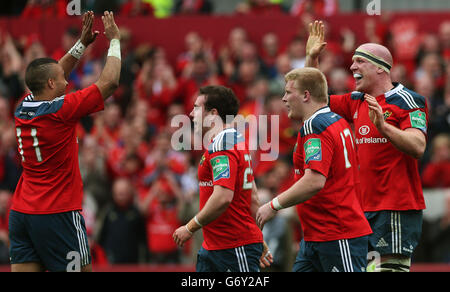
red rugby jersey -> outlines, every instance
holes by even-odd
[[[332,111],[337,113],[353,124],[358,157],[360,165],[360,173],[363,211],[396,210],[418,210],[425,209],[425,205],[418,167],[418,162],[415,158],[400,151],[379,133],[371,121],[368,114],[368,105],[364,98],[364,93],[355,92],[342,95],[330,95],[330,107]],[[397,83],[393,89],[376,98],[383,110],[385,121],[399,129],[416,128],[422,130],[426,136],[428,119],[427,99]]]
[[[15,191],[12,202],[12,209],[19,212],[30,214],[50,214],[82,209],[82,201],[83,189],[78,160],[78,142],[76,134],[76,125],[80,118],[86,115],[102,110],[104,105],[102,96],[97,86],[94,84],[87,88],[56,98],[51,101],[34,101],[31,93],[20,103],[15,112],[15,121],[18,146],[18,150],[22,158],[23,172]]]
[[[359,184],[358,165],[352,136],[349,124],[340,116],[330,111],[329,107],[325,107],[319,110],[304,123],[298,135],[297,142],[294,152],[295,179],[298,180],[304,175],[306,168],[319,172],[327,178],[324,187],[310,199],[303,203],[297,205],[297,209],[304,234],[304,241],[329,241],[359,237],[373,233],[364,215],[359,201],[360,193]]]
[[[202,209],[213,192],[214,185],[219,185],[234,191],[234,195],[232,201],[224,213],[219,216],[216,220],[203,227],[203,234],[204,238],[203,247],[208,250],[214,250],[234,248],[240,246],[263,241],[262,233],[251,214],[251,206],[252,184],[254,180],[248,148],[242,135],[237,133],[236,129],[225,129],[214,138],[203,155],[198,170],[198,174],[200,194],[200,209]]]

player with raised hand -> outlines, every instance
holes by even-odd
[[[392,83],[390,72],[393,62],[392,55],[386,47],[375,43],[366,43],[359,46],[354,52],[352,64],[350,68],[356,81],[356,91],[342,95],[331,95],[329,103],[331,110],[339,114],[354,125],[360,169],[362,197],[361,203],[366,216],[374,232],[369,238],[369,251],[377,251],[381,256],[380,264],[370,263],[368,271],[409,271],[413,252],[420,238],[422,227],[422,211],[425,205],[417,161],[425,152],[428,118],[427,102],[424,97],[398,83]],[[306,47],[306,66],[318,68],[319,56],[326,44],[323,39],[324,29],[322,22],[316,21],[310,25],[310,33]]]
[[[328,89],[325,77],[319,70],[312,68],[302,68],[293,70],[286,74],[285,94],[282,101],[287,105],[289,118],[300,121],[303,125],[298,134],[293,156],[296,182],[287,190],[277,196],[271,201],[259,208],[256,218],[261,229],[267,221],[273,218],[278,210],[296,205],[304,235],[293,269],[296,272],[360,272],[365,271],[367,263],[368,239],[367,235],[371,233],[371,229],[366,219],[359,203],[360,191],[357,158],[349,124],[340,116],[332,112],[328,106]]]
[[[42,58],[34,60],[28,65],[25,76],[25,82],[30,92],[18,106],[15,112],[15,119],[18,148],[22,162],[23,172],[14,193],[9,220],[11,270],[15,272],[26,271],[91,271],[91,260],[84,220],[80,213],[82,206],[83,187],[78,162],[78,142],[76,134],[76,125],[83,116],[103,110],[105,101],[114,91],[118,87],[121,67],[120,34],[112,13],[106,11],[102,17],[105,35],[110,42],[106,63],[97,82],[86,88],[72,93],[65,94],[67,83],[66,78],[74,68],[87,46],[95,40],[99,32],[92,30],[94,15],[91,11],[84,14],[81,38],[59,62],[49,58]]]
[[[200,93],[195,102],[191,114],[194,124],[194,134],[199,136],[203,139],[207,134],[212,136],[212,140],[200,161],[198,176],[200,192],[200,211],[185,225],[180,227],[174,232],[173,237],[176,243],[181,246],[192,237],[194,232],[203,229],[204,241],[197,257],[196,272],[254,272],[259,271],[259,267],[270,266],[273,257],[267,251],[267,247],[263,242],[263,236],[255,221],[256,212],[259,206],[248,147],[243,136],[232,127],[232,121],[239,111],[239,101],[231,89],[221,86],[205,86],[200,89]]]

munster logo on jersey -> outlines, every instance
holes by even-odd
[[[224,155],[220,155],[222,156],[217,156],[211,159],[211,164],[213,172],[213,180],[216,181],[223,178],[230,178],[230,169],[229,158]]]
[[[321,144],[321,140],[318,138],[311,138],[304,144],[305,156],[305,162],[308,163],[313,160],[316,161],[321,161],[322,157]]]
[[[392,114],[393,113],[389,111],[385,111],[387,112],[384,112],[383,117],[384,115],[384,120],[387,120]]]

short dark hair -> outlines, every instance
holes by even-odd
[[[50,69],[50,65],[54,64],[58,64],[58,62],[51,58],[39,58],[32,61],[27,67],[25,75],[25,82],[30,91],[34,94],[38,94],[42,92],[45,87],[46,83],[48,79],[54,77],[54,71]]]
[[[231,89],[226,87],[217,85],[216,86],[210,85],[208,86],[200,87],[200,95],[205,95],[205,102],[204,104],[205,110],[209,111],[215,108],[218,111],[219,115],[223,122],[226,122],[226,116],[230,115],[231,116],[235,117],[239,110],[239,100]]]

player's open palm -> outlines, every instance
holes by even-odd
[[[102,19],[105,31],[104,32],[105,36],[110,40],[115,39],[120,39],[120,33],[119,29],[114,20],[113,12],[111,12],[105,11],[103,17],[102,15]]]
[[[93,42],[94,42],[96,38],[99,33],[99,31],[93,31],[92,29],[94,21],[94,14],[92,11],[88,11],[83,15],[82,24],[82,30],[80,40],[83,45],[87,46]]]
[[[379,105],[375,97],[365,94],[365,99],[368,104],[369,113],[369,117],[372,122],[379,130],[382,129],[384,122],[384,118],[381,106]]]
[[[314,23],[310,23],[309,26],[309,35],[306,46],[306,55],[312,58],[317,58],[325,47],[326,46],[326,42],[324,42],[324,25],[322,21],[315,21]]]

